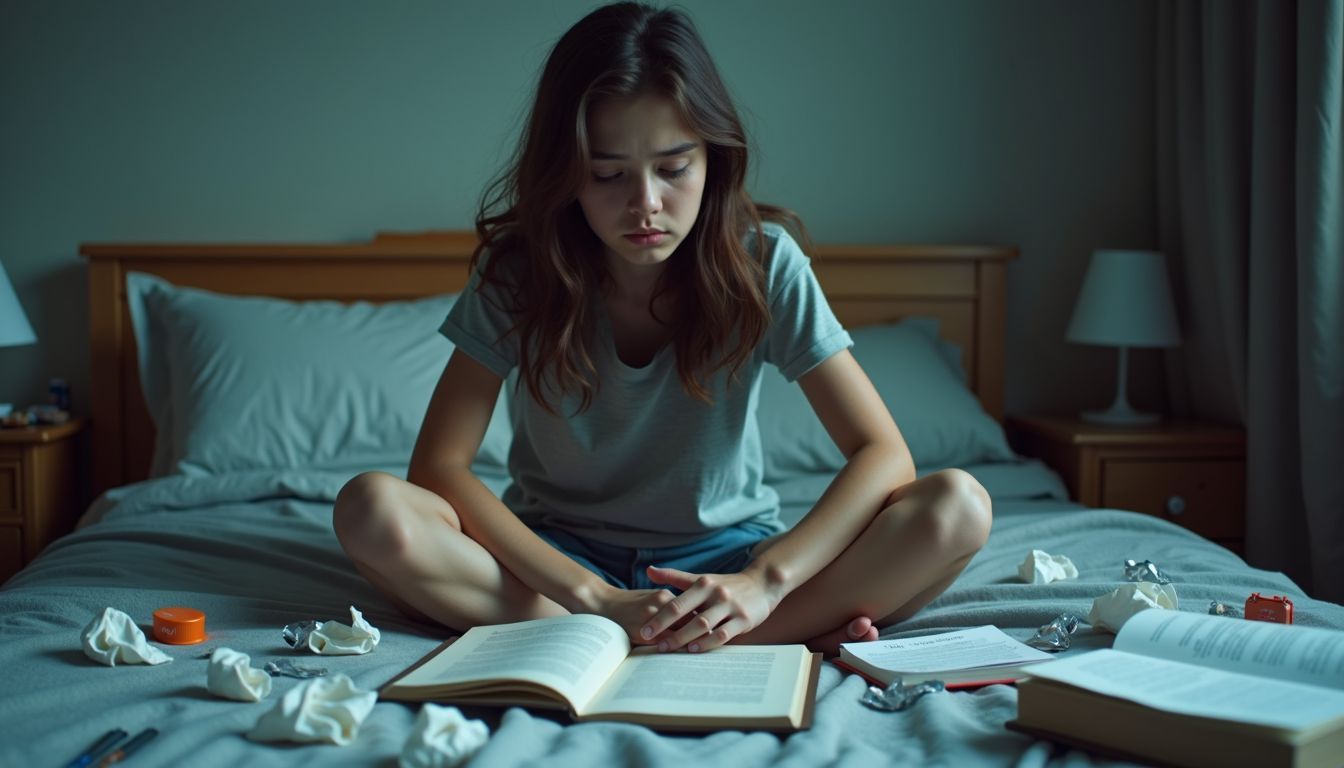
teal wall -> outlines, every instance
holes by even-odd
[[[509,0],[465,3],[241,0],[225,3],[7,0],[0,8],[0,254],[39,338],[38,345],[0,349],[0,401],[42,401],[49,376],[69,378],[78,410],[87,407],[87,289],[78,244],[92,241],[361,241],[380,229],[467,228],[482,187],[507,154],[542,60],[553,41],[594,3]],[[695,17],[748,123],[758,149],[752,187],[757,198],[794,207],[821,242],[984,242],[1017,244],[1023,256],[1010,267],[1008,409],[1063,409],[1107,405],[1113,392],[1114,352],[1065,344],[1064,329],[1092,248],[1153,246],[1156,240],[1153,124],[1155,26],[1152,0],[955,0],[947,2],[693,0],[682,4]],[[1138,351],[1132,365],[1132,397],[1141,408],[1163,406],[1159,357]]]

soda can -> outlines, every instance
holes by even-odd
[[[49,404],[63,411],[70,411],[70,392],[68,384],[64,379],[58,378],[49,379],[48,392],[48,400]]]

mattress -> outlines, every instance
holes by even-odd
[[[0,590],[0,667],[6,675],[0,702],[0,766],[64,764],[107,730],[157,727],[161,734],[136,756],[143,765],[390,765],[400,752],[416,714],[414,706],[380,701],[349,745],[275,746],[250,742],[245,734],[296,680],[277,677],[270,697],[254,705],[215,698],[206,691],[206,657],[211,649],[225,646],[250,655],[254,665],[287,658],[349,675],[360,688],[375,689],[441,642],[449,631],[403,617],[354,571],[331,532],[331,501],[349,475],[325,471],[237,472],[208,478],[166,477],[115,489],[93,506],[79,530],[59,540]],[[887,638],[991,624],[1022,640],[1063,611],[1086,615],[1093,599],[1123,583],[1123,560],[1151,559],[1172,574],[1184,610],[1204,611],[1213,599],[1237,604],[1253,591],[1290,595],[1300,623],[1344,629],[1344,607],[1309,599],[1284,575],[1250,568],[1237,555],[1162,520],[1127,511],[1083,509],[1066,501],[1059,479],[1037,462],[1022,460],[969,467],[994,499],[995,523],[988,543],[947,591],[912,618],[882,631]],[[927,696],[907,712],[885,713],[861,705],[865,682],[826,662],[819,684],[814,726],[790,736],[726,731],[702,736],[664,735],[639,726],[607,723],[569,724],[562,715],[516,708],[467,710],[490,725],[492,736],[472,765],[513,766],[533,763],[750,766],[900,763],[974,765],[1089,764],[1091,759],[1004,729],[1016,711],[1016,688],[1003,685]],[[198,646],[162,646],[174,661],[158,666],[101,666],[83,656],[80,631],[104,607],[114,607],[147,624],[154,608],[184,604],[207,613],[209,640]],[[300,656],[283,642],[280,628],[296,620],[348,619],[351,604],[382,632],[382,642],[367,656]],[[1080,569],[1079,579],[1034,587],[1017,580],[1016,568],[1033,547],[1069,556]],[[787,519],[801,516],[831,478],[819,475],[795,478],[779,487]],[[1109,646],[1112,636],[1083,627],[1075,637],[1075,650]]]

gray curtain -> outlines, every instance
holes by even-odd
[[[1170,254],[1185,343],[1168,357],[1168,376],[1174,409],[1200,418],[1245,424],[1248,439],[1247,560],[1257,567],[1283,571],[1316,597],[1344,603],[1344,0],[1181,0],[1158,3],[1158,198],[1161,248]]]

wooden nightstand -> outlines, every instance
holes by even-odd
[[[1087,506],[1133,510],[1158,516],[1183,526],[1238,553],[1243,551],[1245,520],[1245,435],[1240,428],[1196,422],[1164,422],[1149,426],[1120,428],[1089,424],[1076,419],[1035,415],[1008,417],[1006,431],[1016,452],[1041,459],[1062,476],[1073,499]]]
[[[21,428],[0,428],[0,582],[4,581],[34,559],[49,542],[72,530],[80,513],[84,494],[83,478],[80,469],[80,436],[85,426],[85,420],[74,419],[62,425],[43,425]]]

